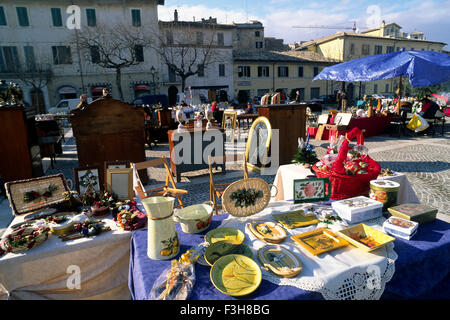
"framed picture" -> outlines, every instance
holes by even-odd
[[[133,181],[133,168],[121,168],[119,169],[107,169],[106,173],[107,179],[107,191],[116,194],[119,200],[133,200],[134,196]]]
[[[132,162],[127,160],[122,161],[117,160],[115,161],[105,161],[104,166],[104,188],[106,191],[107,187],[107,181],[106,174],[108,169],[124,169],[132,167],[130,166],[130,162]]]
[[[297,179],[293,181],[293,185],[294,203],[312,202],[323,201],[328,201],[331,196],[331,181],[327,178],[311,178],[309,179]]]
[[[100,169],[98,166],[87,166],[89,167],[74,168],[74,177],[76,189],[80,195],[84,194],[90,185],[91,185],[96,192],[100,192],[103,189],[100,183],[99,173]]]
[[[321,114],[320,116],[319,114],[318,120],[319,121],[317,121],[319,125],[322,124],[327,124],[328,122],[329,115],[327,114]]]
[[[334,124],[337,125],[344,126],[348,126],[351,120],[352,116],[352,114],[350,113],[338,113],[335,118],[334,120]]]
[[[34,211],[43,209],[65,201],[65,197],[64,193],[70,191],[63,173],[54,175],[30,179],[7,182],[5,185],[6,192],[14,215],[20,215]]]

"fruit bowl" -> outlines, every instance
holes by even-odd
[[[195,205],[192,205],[182,209],[180,209],[175,213],[174,218],[175,222],[180,222],[181,226],[183,232],[188,233],[198,233],[203,231],[207,229],[211,222],[212,218],[213,208],[206,204],[199,204]]]

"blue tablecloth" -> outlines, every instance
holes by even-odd
[[[408,241],[400,239],[395,239],[395,250],[398,255],[395,265],[395,273],[391,281],[387,283],[382,299],[450,299],[450,224],[437,219],[435,222],[421,225],[413,240]],[[196,263],[196,283],[190,299],[195,300],[218,300],[233,299],[240,300],[244,299],[265,300],[324,300],[320,293],[302,290],[292,286],[279,286],[263,279],[260,286],[254,293],[242,298],[232,297],[221,293],[213,286],[210,280],[210,268]],[[170,266],[170,261],[160,261],[152,260],[147,257],[147,229],[135,231],[131,240],[129,284],[132,299],[139,300],[147,300],[154,282],[164,269]],[[229,215],[218,215],[213,218],[210,228],[200,234],[187,234],[182,232],[178,222],[176,226],[181,245],[180,253],[176,258],[192,247],[204,241],[204,235],[210,230],[219,226],[221,221]]]

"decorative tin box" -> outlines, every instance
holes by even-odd
[[[386,211],[389,207],[397,205],[397,200],[398,192],[400,188],[400,184],[394,181],[383,179],[374,180],[370,181],[370,192],[369,197],[372,199],[383,203],[383,211]]]
[[[383,231],[393,236],[408,240],[410,240],[414,236],[418,229],[418,223],[413,221],[409,221],[401,218],[395,217],[391,217],[383,223]]]
[[[407,204],[402,204],[394,207],[388,208],[389,213],[393,216],[401,218],[412,221],[418,222],[418,224],[435,221],[438,210],[434,208],[422,204],[412,203],[405,203]]]
[[[383,203],[377,201],[363,196],[359,196],[361,197],[356,197],[342,200],[331,203],[333,210],[338,214],[340,218],[351,224],[356,224],[368,220],[380,217],[382,216],[382,211]]]

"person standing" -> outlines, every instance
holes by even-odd
[[[345,112],[347,104],[348,99],[347,96],[346,92],[343,90],[342,90],[341,94],[340,98],[341,96],[341,108],[342,112]]]
[[[86,94],[82,94],[80,97],[80,102],[77,106],[77,109],[83,110],[88,104],[87,94],[86,96]]]
[[[342,92],[343,91],[339,90],[336,95],[336,100],[338,104],[337,108],[338,110],[341,109],[342,105],[342,98],[341,96]]]

